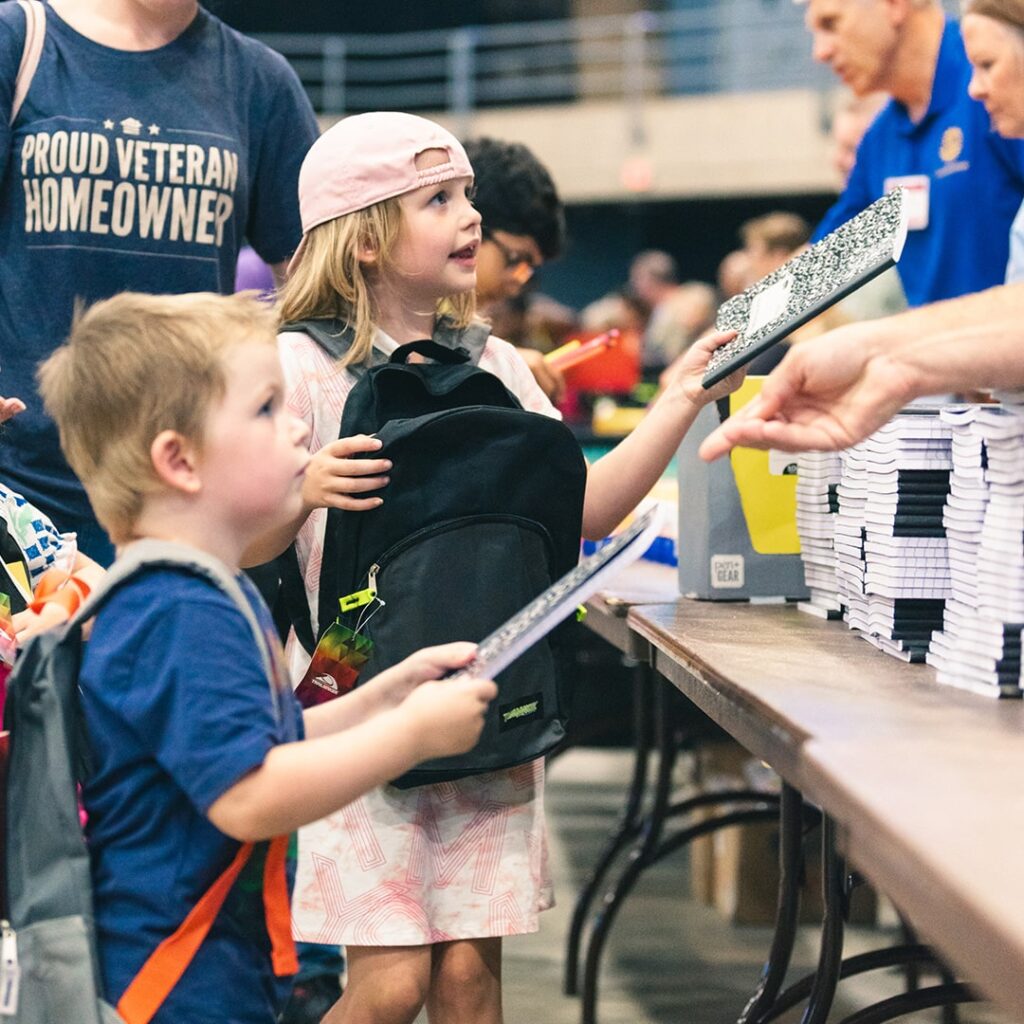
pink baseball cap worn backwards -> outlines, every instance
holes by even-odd
[[[304,249],[307,232],[320,224],[425,186],[463,177],[473,178],[473,170],[465,151],[455,136],[439,125],[425,118],[401,112],[372,112],[346,117],[322,134],[307,153],[300,170],[298,186],[303,239],[289,264],[289,273],[297,264]],[[423,170],[415,168],[416,157],[426,150],[445,150],[449,159],[443,163]]]

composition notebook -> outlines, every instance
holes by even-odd
[[[738,331],[738,337],[714,351],[702,382],[704,389],[713,385],[882,272],[898,263],[907,234],[908,207],[902,188],[897,188],[735,297],[721,304],[714,327],[719,331]]]
[[[661,522],[660,506],[655,505],[638,516],[631,524],[594,553],[586,558],[479,643],[476,656],[470,664],[454,674],[493,678],[536,642],[567,617],[614,575],[640,557],[657,537]]]

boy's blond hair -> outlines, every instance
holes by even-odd
[[[341,360],[342,366],[368,363],[379,316],[372,297],[370,276],[386,271],[401,229],[401,207],[398,198],[391,198],[315,226],[306,233],[301,257],[279,294],[278,311],[282,323],[311,319],[335,319],[352,329],[354,336],[352,345]],[[471,292],[441,300],[434,313],[451,317],[456,327],[466,327],[474,320],[476,295]],[[373,264],[366,264],[358,257],[366,251],[374,253]]]
[[[45,407],[59,428],[63,452],[85,488],[97,518],[117,545],[130,540],[147,496],[163,488],[152,465],[150,447],[163,430],[174,430],[201,447],[209,407],[226,393],[224,353],[242,341],[276,342],[274,312],[249,292],[226,297],[211,293],[159,296],[125,292],[76,313],[68,340],[39,367],[38,378]]]

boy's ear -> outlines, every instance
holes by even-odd
[[[177,431],[163,430],[152,442],[150,452],[153,466],[158,478],[169,487],[187,494],[195,494],[202,488],[198,470],[197,452],[193,443]]]

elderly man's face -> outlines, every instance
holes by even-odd
[[[809,0],[804,23],[813,36],[812,54],[815,60],[825,64],[859,97],[877,90],[885,90],[893,69],[892,63],[898,39],[898,22],[895,18],[893,5],[883,0]]]

